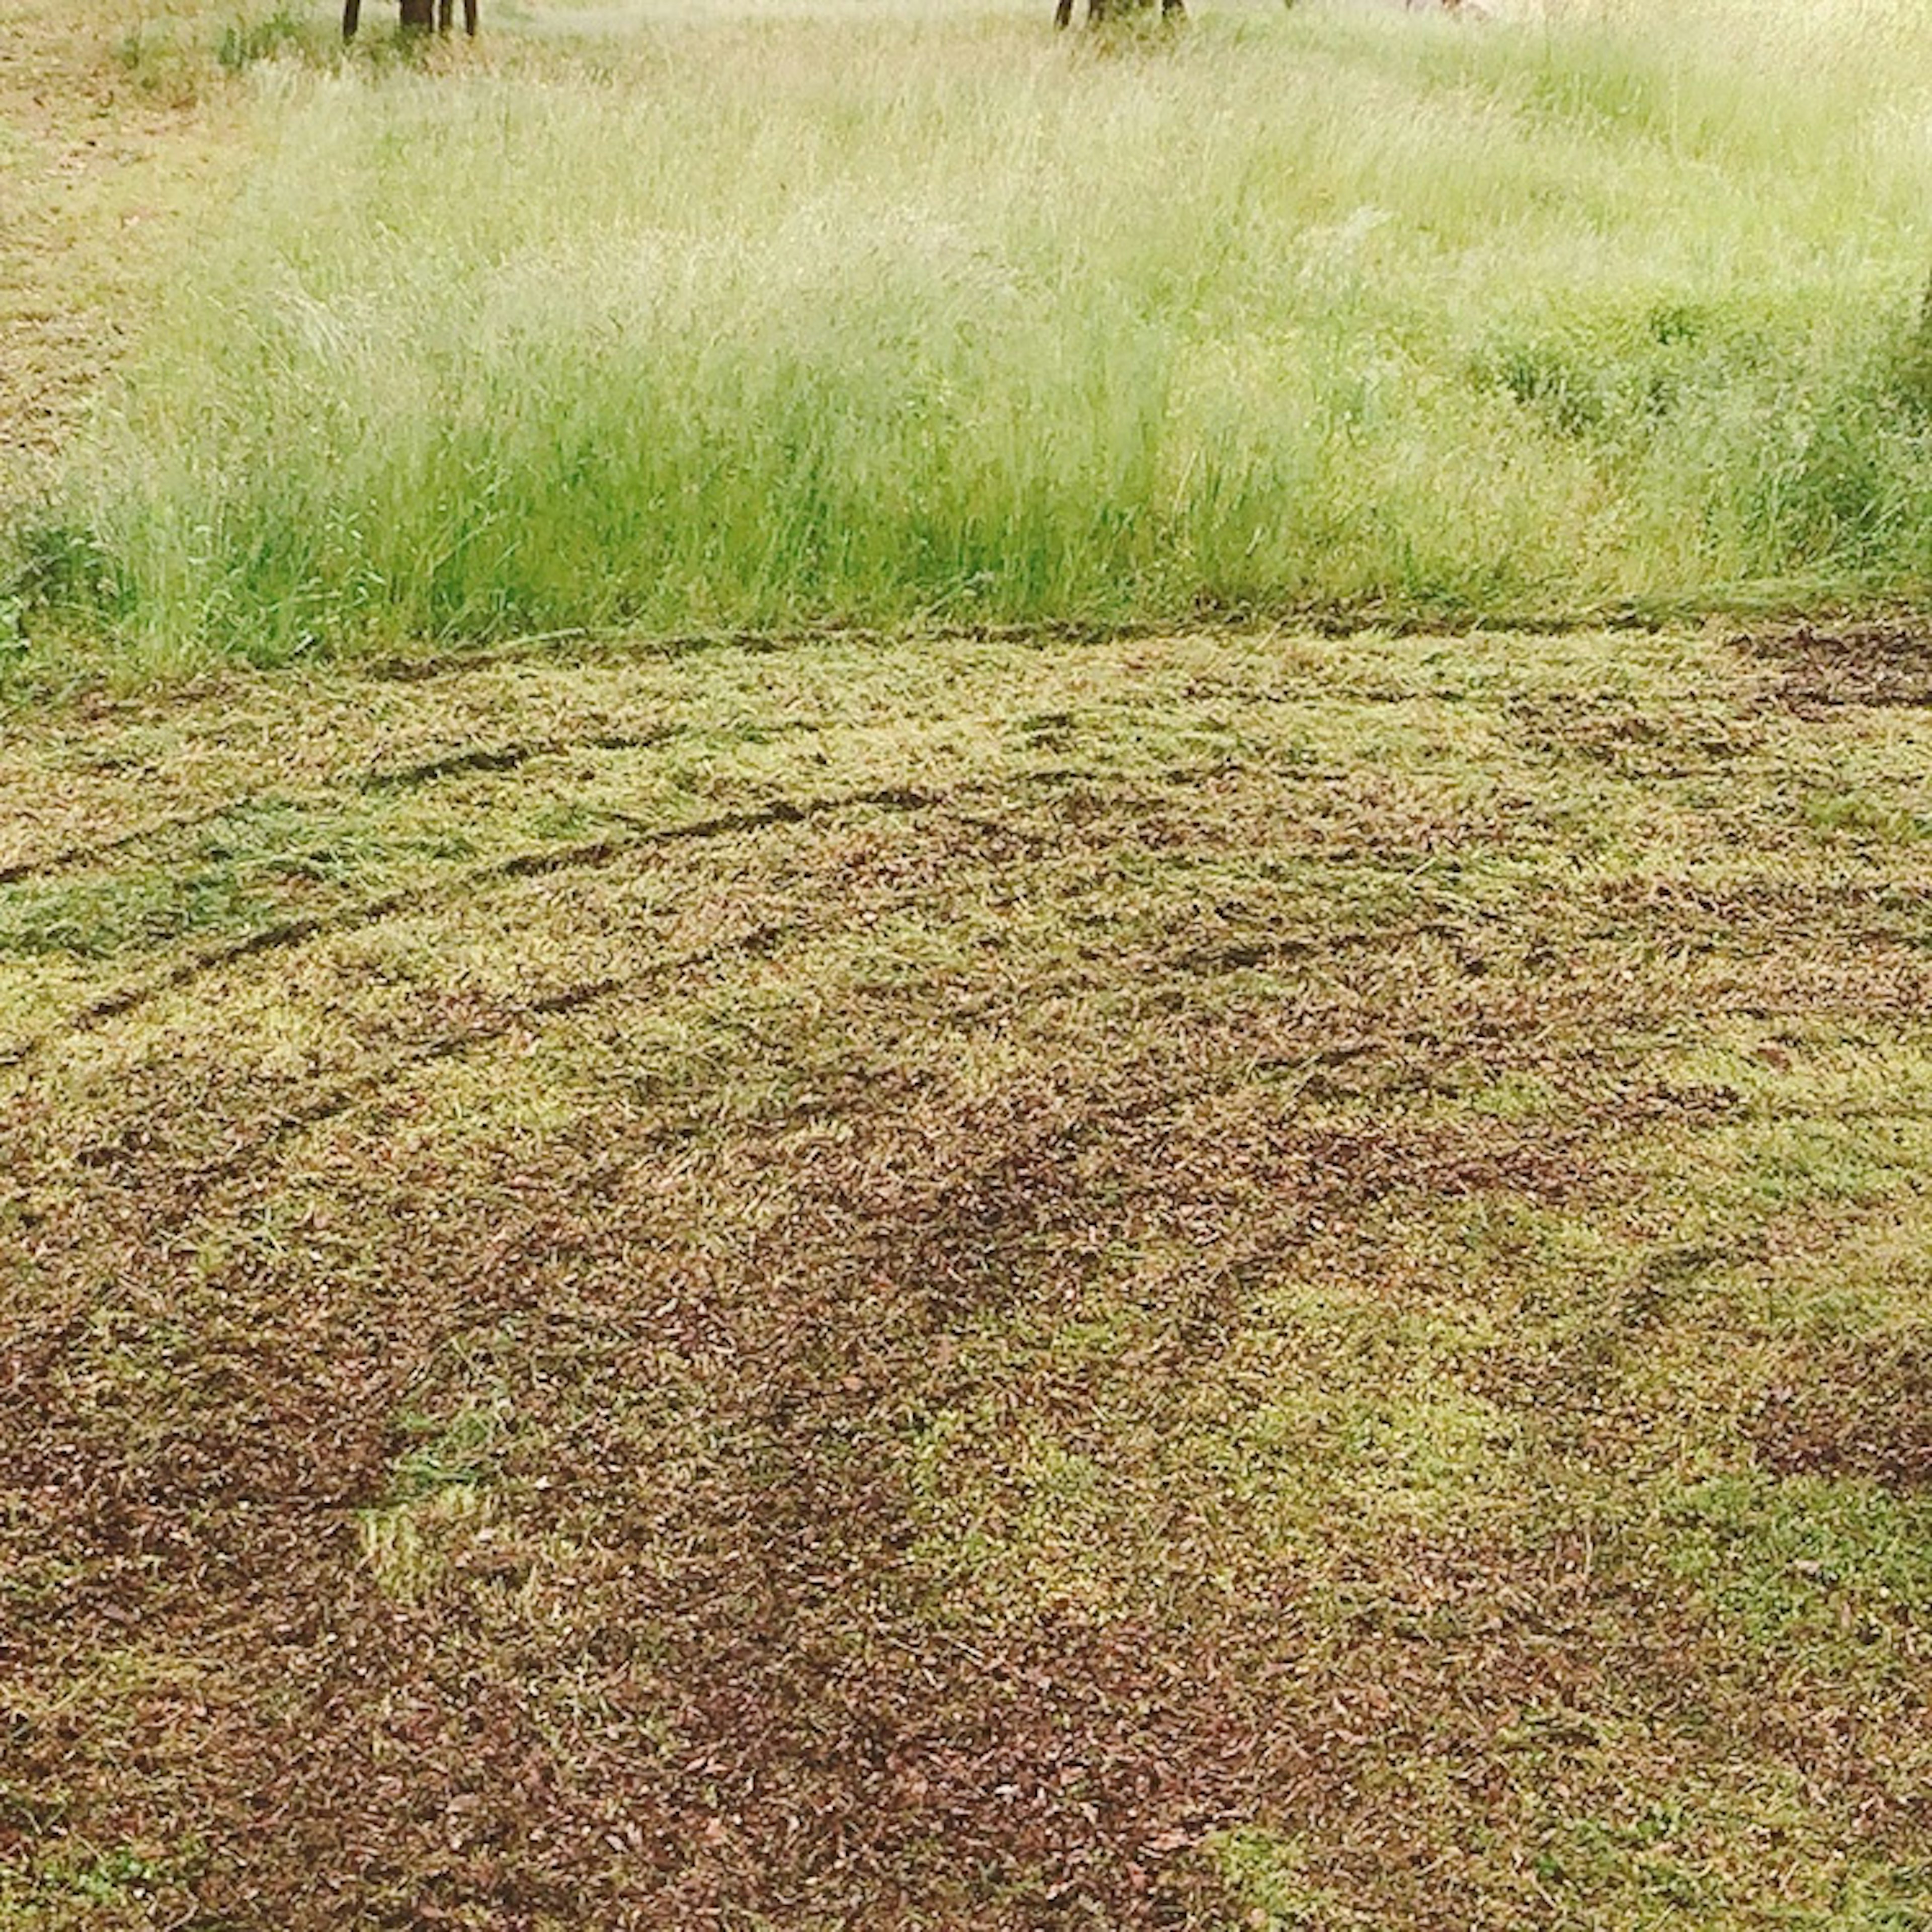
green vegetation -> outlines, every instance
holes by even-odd
[[[1630,3],[1480,26],[1335,8],[1204,16],[1184,34],[1050,38],[1037,11],[799,18],[602,16],[620,35],[499,32],[477,58],[340,57],[288,15],[200,26],[209,88],[236,68],[251,101],[232,192],[154,264],[162,286],[124,371],[14,544],[13,601],[30,639],[140,670],[559,630],[789,630],[808,623],[1161,622],[1204,610],[1338,609],[1433,620],[1822,603],[1916,595],[1932,566],[1932,158],[1919,106],[1932,80],[1932,16],[1876,0],[1791,8]],[[178,86],[182,33],[130,39],[128,68]]]

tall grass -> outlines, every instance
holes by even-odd
[[[1162,620],[1202,608],[1360,607],[1444,618],[1910,595],[1932,577],[1932,339],[1922,305],[1932,254],[1932,22],[1909,7],[1630,4],[1478,27],[1333,8],[1200,19],[1184,34],[1094,44],[1019,14],[644,22],[592,50],[504,49],[439,72],[284,62],[256,69],[257,161],[180,276],[18,554],[30,625],[89,631],[138,657],[178,659],[586,626],[782,627],[814,620]]]

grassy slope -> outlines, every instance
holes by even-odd
[[[1700,637],[1227,637],[493,662],[424,676],[278,676],[22,721],[0,753],[0,1924],[248,1925],[689,1924],[1906,1928],[1932,1912],[1927,1790],[1932,925],[1932,662],[1916,644],[1831,637],[1749,652]]]
[[[1322,8],[1205,16],[1186,37],[1096,52],[1021,13],[638,17],[602,41],[508,16],[482,50],[428,75],[374,55],[337,64],[323,26],[146,28],[128,43],[130,79],[251,104],[254,154],[229,207],[178,242],[126,390],[79,446],[16,559],[30,631],[40,645],[146,668],[587,625],[682,631],[835,620],[1170,620],[1203,607],[1369,608],[1456,618],[1910,596],[1926,582],[1932,362],[1922,316],[1932,166],[1921,109],[1932,59],[1924,10],[1868,0],[1780,10],[1660,4],[1574,9],[1546,31]]]

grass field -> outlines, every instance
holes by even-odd
[[[1880,634],[1737,646],[1692,634],[1318,640],[1264,634],[488,661],[430,676],[283,674],[20,724],[0,762],[0,1324],[4,1357],[0,1922],[8,1926],[460,1924],[1911,1928],[1932,1912],[1927,1604],[1932,1590],[1928,1234],[1932,1228],[1932,655]]]
[[[508,14],[475,58],[338,58],[326,15],[130,14],[116,49],[122,98],[215,106],[232,170],[158,249],[120,384],[102,395],[13,544],[13,626],[43,660],[107,658],[125,674],[567,628],[686,634],[821,623],[1172,622],[1206,614],[1328,611],[1436,622],[1780,608],[1910,598],[1927,584],[1932,471],[1930,16],[1889,0],[1772,8],[1577,5],[1540,25],[1481,28],[1344,4],[1206,14],[1188,34],[1055,39],[1025,10]]]
[[[0,58],[0,1932],[1156,1928],[1203,1932],[1922,1932],[1932,1902],[1932,645],[1910,610],[1925,549],[1929,28],[1907,8],[1582,8],[1546,23],[1206,8],[1184,37],[1052,40],[1038,10],[943,14],[850,4],[489,9],[478,49],[339,56],[315,16],[16,0]]]

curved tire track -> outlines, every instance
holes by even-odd
[[[785,824],[797,824],[858,808],[914,812],[943,802],[943,796],[898,786],[799,801],[784,800],[678,826],[650,826],[620,817],[619,822],[641,827],[627,836],[609,837],[550,850],[518,854],[421,886],[393,892],[332,913],[307,915],[259,929],[236,941],[198,952],[158,975],[107,994],[74,1010],[64,1022],[0,1049],[0,1067],[26,1064],[62,1040],[86,1032],[233,964],[303,945],[312,940],[363,930],[410,911],[466,896],[497,884],[607,866],[633,854]]]
[[[252,791],[205,808],[150,821],[103,839],[81,842],[41,855],[0,864],[0,887],[22,884],[82,868],[138,846],[218,823],[225,818],[268,805],[289,805],[303,811],[320,808],[342,792],[374,794],[416,789],[453,777],[509,773],[539,759],[587,751],[606,752],[650,749],[680,735],[682,728],[670,727],[647,733],[599,733],[581,737],[532,742],[515,741],[498,746],[464,746],[408,766],[370,770],[304,799],[275,792]]]

